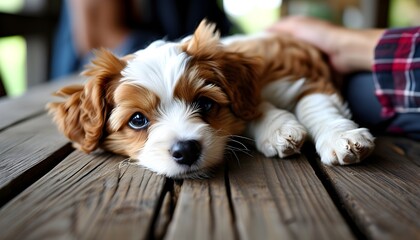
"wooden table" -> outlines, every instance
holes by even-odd
[[[0,101],[0,239],[219,239],[420,239],[420,143],[403,138],[377,137],[377,149],[365,163],[356,166],[338,167],[327,167],[320,164],[311,144],[306,144],[303,155],[285,160],[266,158],[254,151],[227,155],[226,162],[212,179],[175,181],[155,174],[140,167],[128,164],[123,157],[99,151],[89,155],[74,150],[69,142],[56,130],[44,108],[46,102],[52,100],[50,93],[69,82],[64,81],[53,85],[45,85],[32,90],[22,97],[14,99],[4,99]],[[73,78],[66,81],[79,81]]]

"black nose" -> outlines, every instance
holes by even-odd
[[[172,146],[170,150],[170,152],[173,158],[177,163],[186,165],[190,166],[196,162],[199,158],[201,154],[201,149],[202,149],[201,145],[198,141],[194,140],[189,140],[187,141],[179,141]]]

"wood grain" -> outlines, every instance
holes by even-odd
[[[229,175],[233,205],[235,214],[236,224],[240,239],[354,239],[352,233],[334,205],[331,199],[304,156],[295,159],[283,160],[275,158],[266,158],[258,153],[253,153],[254,157],[240,155],[238,163],[230,162],[231,169]]]
[[[199,180],[184,180],[182,185],[125,162],[123,157],[100,152],[89,155],[73,150],[66,138],[59,134],[44,110],[45,103],[53,99],[49,94],[64,85],[82,81],[77,77],[65,81],[37,88],[20,98],[0,100],[0,206],[4,205],[0,210],[0,239],[204,239],[352,239],[359,237],[370,239],[420,239],[420,143],[403,138],[387,137],[378,137],[376,150],[366,162],[354,166],[332,167],[324,166],[309,153],[286,160],[267,158],[253,151],[251,156],[239,153],[236,160],[228,160],[227,168],[222,168],[214,178]],[[339,211],[346,213],[343,218]]]
[[[156,239],[163,239],[164,235],[166,234],[167,230],[172,218],[173,210],[175,204],[174,201],[173,197],[170,191],[167,191],[164,197],[161,205],[160,208],[157,213],[157,218],[154,224],[151,234],[153,234],[153,238]],[[171,182],[173,182],[168,179],[167,181]]]
[[[0,210],[0,229],[2,229],[1,238],[6,239],[131,239],[144,239],[148,238],[150,226],[165,184],[165,179],[137,166],[124,164],[124,158],[109,154],[99,153],[88,155],[78,152],[73,153],[58,165],[54,169]]]
[[[221,168],[217,175],[209,179],[195,180],[184,180],[177,203],[174,215],[165,239],[198,239],[202,240],[211,239],[235,239],[234,224],[232,215],[229,207],[229,203],[223,170]]]
[[[372,156],[362,164],[353,166],[339,167],[328,167],[323,165],[319,165],[321,169],[326,176],[337,193],[340,200],[363,233],[370,239],[419,239],[420,235],[420,167],[416,164],[420,155],[412,156],[413,151],[420,149],[420,143],[404,139],[382,137],[377,139],[376,144],[377,146]],[[413,148],[408,153],[400,146]],[[417,159],[413,161],[413,157]]]
[[[2,204],[13,195],[18,190],[23,188],[32,183],[53,167],[73,150],[65,137],[59,134],[49,117],[45,115],[37,117],[7,129],[0,134],[0,195]]]
[[[83,82],[84,78],[74,75],[62,79],[58,81],[51,84],[45,84],[32,88],[29,92],[22,96],[14,98],[4,98],[0,99],[0,131],[3,130],[9,126],[17,123],[31,117],[37,116],[45,112],[45,105],[50,101],[58,99],[52,96],[52,93],[56,91],[62,87],[71,84],[79,84]]]

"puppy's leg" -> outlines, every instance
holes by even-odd
[[[297,120],[293,114],[285,110],[279,109],[268,102],[262,102],[259,107],[260,111],[262,112],[262,116],[258,119],[248,124],[247,135],[255,139],[257,149],[268,157],[278,156],[282,158],[298,153],[306,138],[306,130]]]
[[[366,128],[358,128],[357,124],[349,119],[349,111],[347,108],[336,95],[312,94],[302,98],[298,103],[295,110],[297,118],[306,127],[316,146],[316,149],[321,158],[321,161],[326,164],[339,164],[343,165],[347,164],[356,163],[362,160],[370,154],[374,147],[374,138]]]

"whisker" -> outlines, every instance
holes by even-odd
[[[138,160],[130,158],[127,158],[123,160],[119,163],[118,168],[120,169],[127,166],[132,165],[139,165],[135,163],[139,161]]]
[[[235,151],[231,149],[228,149],[230,153],[233,153],[229,156],[232,156],[233,155],[236,160],[237,163],[239,167],[241,166],[239,157],[237,155]]]
[[[239,146],[233,145],[226,145],[226,149],[230,149],[244,152],[248,152],[252,151],[245,146],[247,145],[240,145],[239,143]]]
[[[249,151],[248,147],[243,143],[239,141],[232,139],[230,139],[230,141],[238,144],[242,146],[243,148],[244,149]]]
[[[226,149],[230,151],[236,153],[234,152],[239,152],[247,155],[248,156],[253,157],[253,155],[249,152],[251,151],[247,149],[243,149],[237,148],[231,146],[226,148]]]
[[[230,137],[238,138],[246,140],[253,142],[255,142],[255,140],[251,138],[240,135],[230,135]]]

